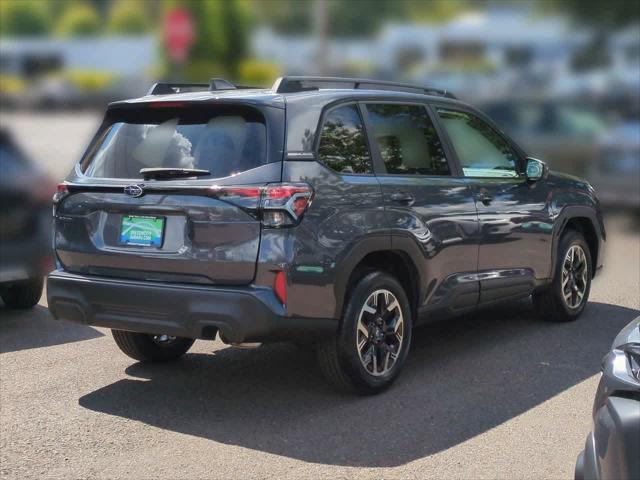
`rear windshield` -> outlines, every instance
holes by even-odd
[[[113,110],[109,112],[100,132],[82,161],[81,166],[84,175],[96,178],[116,178],[141,179],[140,168],[187,168],[204,169],[210,172],[209,178],[225,177],[255,168],[267,162],[266,129],[264,118],[258,111],[250,108],[218,108],[214,110],[210,107],[185,108],[154,108]]]

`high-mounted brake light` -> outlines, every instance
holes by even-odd
[[[185,102],[172,102],[169,101],[165,102],[151,102],[148,104],[149,108],[180,108],[185,106]]]

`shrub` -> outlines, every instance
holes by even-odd
[[[281,71],[278,65],[266,62],[255,60],[247,60],[240,63],[239,68],[239,83],[252,86],[270,86],[277,77],[281,75]]]
[[[101,31],[101,21],[95,9],[89,4],[74,4],[66,9],[59,21],[57,26],[57,30],[60,35],[74,37],[95,35]]]

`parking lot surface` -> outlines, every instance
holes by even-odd
[[[54,321],[47,311],[45,297],[32,311],[8,312],[0,302],[0,471],[3,478],[422,478],[572,478],[575,459],[591,426],[591,410],[601,360],[619,330],[640,313],[640,235],[625,217],[611,216],[605,270],[594,280],[590,304],[578,323],[548,324],[536,318],[529,302],[519,302],[417,329],[404,373],[391,390],[374,397],[362,398],[334,393],[319,376],[312,352],[289,344],[267,345],[252,351],[231,348],[220,342],[198,341],[181,361],[168,365],[140,365],[119,352],[108,330]],[[27,151],[56,178],[61,178],[83,149],[99,119],[90,113],[53,117],[3,116],[2,123],[12,129]]]

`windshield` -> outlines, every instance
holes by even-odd
[[[140,168],[183,168],[208,170],[211,178],[227,177],[267,163],[266,140],[266,128],[264,119],[258,112],[248,109],[227,109],[217,113],[208,108],[177,109],[173,108],[151,109],[118,112],[107,119],[101,132],[80,165],[83,172],[88,177],[141,179]]]

